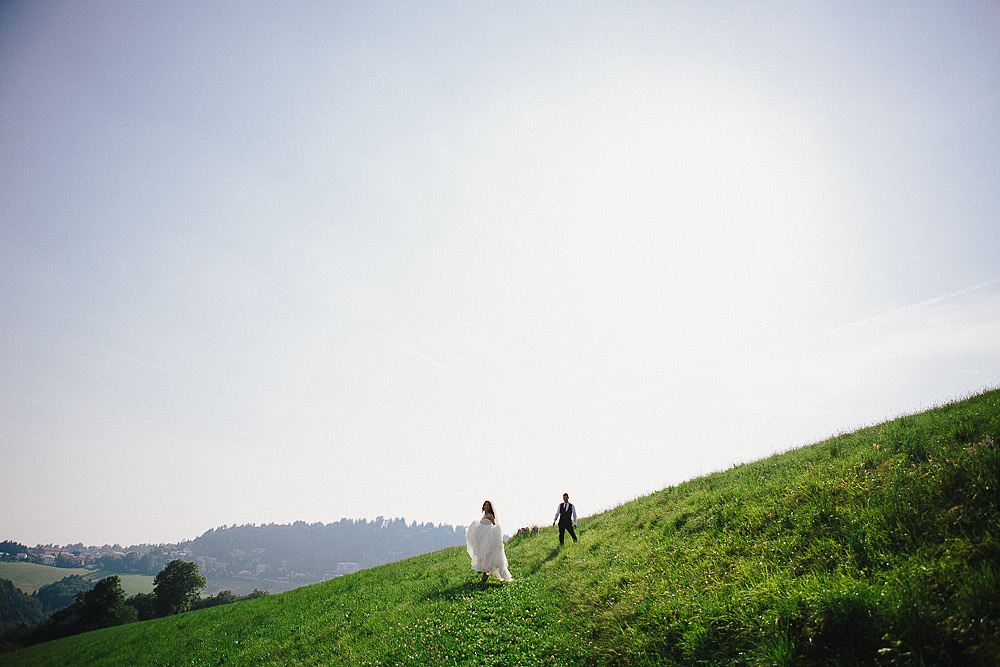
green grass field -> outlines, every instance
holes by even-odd
[[[580,542],[559,548],[554,528],[511,540],[506,548],[515,582],[479,586],[463,547],[449,549],[261,599],[92,632],[0,656],[2,665],[745,665],[999,665],[1000,654],[1000,390],[686,482],[580,521]]]
[[[0,579],[9,579],[16,586],[26,593],[31,594],[41,587],[55,582],[72,575],[79,575],[90,581],[97,581],[113,573],[100,570],[84,568],[62,568],[51,566],[28,563],[22,563],[0,562]],[[121,574],[121,578],[123,587],[128,595],[133,595],[137,593],[150,593],[153,589],[153,576],[134,574]]]

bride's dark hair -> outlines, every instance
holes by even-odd
[[[485,500],[483,506],[484,504],[484,512],[486,511],[485,506],[489,504],[489,514],[493,515],[495,517],[496,516],[493,504],[490,500]]]

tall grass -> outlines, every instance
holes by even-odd
[[[559,548],[553,528],[509,541],[507,551],[516,582],[478,586],[463,548],[449,549],[268,598],[95,632],[0,656],[0,664],[221,665],[998,665],[1000,656],[1000,390],[909,416],[668,488],[580,522],[580,542]]]

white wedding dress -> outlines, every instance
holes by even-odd
[[[505,553],[503,541],[503,534],[500,526],[492,524],[485,515],[480,521],[472,524],[466,529],[467,550],[472,560],[472,569],[477,572],[485,572],[503,581],[512,581],[513,579],[508,569],[508,563]]]

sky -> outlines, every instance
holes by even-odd
[[[5,2],[0,7],[0,536],[30,545],[176,543],[223,525],[404,517],[407,521],[468,525],[490,498],[505,532],[550,523],[564,491],[585,517],[670,485],[1000,386],[1000,6],[992,2],[446,2],[98,2]]]

